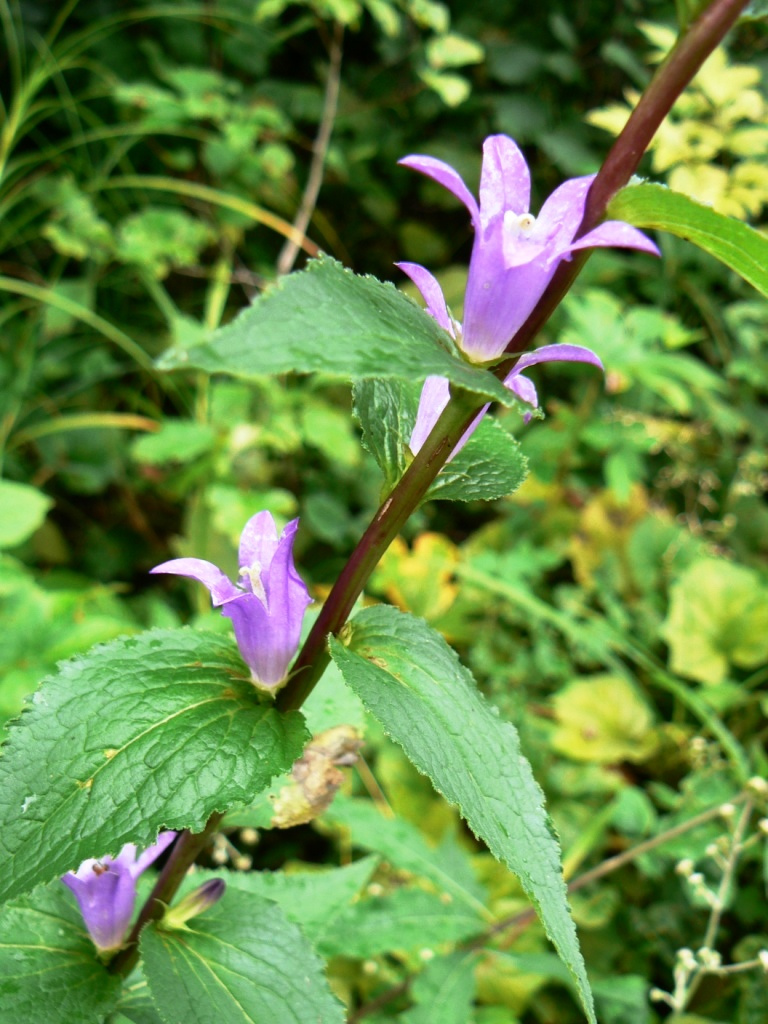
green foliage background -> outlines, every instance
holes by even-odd
[[[333,46],[343,49],[339,97],[321,190],[307,233],[312,242],[354,270],[403,283],[392,262],[413,259],[435,270],[458,317],[471,238],[465,211],[440,189],[395,165],[408,152],[427,152],[450,161],[475,186],[484,136],[506,131],[527,151],[538,202],[563,178],[595,171],[610,142],[596,115],[651,75],[640,19],[672,26],[677,6],[665,1],[540,3],[414,0],[214,0],[199,4],[73,2],[59,6],[28,0],[0,7],[8,61],[3,69],[0,150],[0,615],[0,714],[8,719],[58,661],[118,635],[185,622],[226,631],[203,593],[182,582],[150,580],[146,570],[173,555],[192,554],[231,567],[242,524],[263,507],[282,520],[301,514],[297,561],[322,596],[378,505],[382,478],[353,421],[350,390],[317,377],[246,383],[154,368],[155,357],[199,344],[270,282],[306,184]],[[426,618],[457,648],[493,702],[516,723],[564,847],[566,879],[741,795],[750,776],[764,776],[768,671],[767,304],[734,274],[680,239],[665,237],[663,266],[634,254],[596,253],[540,340],[590,345],[607,366],[605,381],[583,366],[535,370],[546,416],[525,427],[516,409],[498,412],[498,428],[520,440],[531,475],[514,497],[489,503],[426,503],[380,566],[367,592]],[[428,1022],[427,1006],[450,1005],[456,1024],[579,1020],[567,977],[526,912],[525,894],[376,727],[366,724],[366,764],[346,781],[346,792],[314,826],[264,831],[253,849],[249,829],[265,821],[256,808],[238,817],[222,854],[232,867],[336,867],[363,849],[383,858],[358,904],[346,892],[343,928],[304,930],[328,962],[332,989],[371,1021]],[[700,946],[708,917],[703,897],[673,867],[690,858],[713,887],[720,876],[711,850],[732,826],[715,816],[573,894],[574,913],[604,1024],[644,1024],[657,1018],[649,986],[670,990],[677,949]],[[734,116],[732,92],[703,111],[695,86],[682,109],[687,141],[710,140],[706,166],[731,177],[766,152],[766,25],[747,19],[734,34],[729,60],[749,65],[741,81],[761,99]],[[726,962],[748,960],[768,944],[761,863],[766,847],[756,831],[728,895],[717,947]],[[767,1013],[764,982],[747,972],[706,978],[683,1022],[753,1024]],[[464,940],[503,918],[513,925],[470,950]],[[646,167],[658,180],[681,163],[656,151]],[[758,179],[740,211],[761,227]],[[414,899],[424,901],[420,935],[403,924]],[[472,910],[464,916],[439,910],[444,893]],[[372,818],[371,799],[398,816]],[[727,142],[712,143],[713,122]]]

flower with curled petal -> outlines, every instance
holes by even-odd
[[[69,872],[60,879],[75,895],[89,935],[100,953],[110,953],[121,947],[133,915],[136,898],[137,879],[172,842],[176,834],[173,830],[159,833],[156,843],[137,856],[137,847],[130,843],[123,846],[117,857],[105,857],[99,860],[89,859],[83,862],[75,872]]]
[[[257,687],[273,692],[286,680],[289,665],[297,651],[305,610],[312,600],[294,565],[292,549],[299,520],[295,519],[286,526],[279,538],[273,517],[267,510],[253,516],[244,527],[239,544],[239,583],[235,584],[216,566],[206,560],[194,558],[174,559],[157,566],[149,571],[190,577],[204,584],[210,592],[213,605],[221,608],[223,615],[232,619],[238,647]]]
[[[530,213],[530,173],[517,143],[505,135],[487,137],[483,149],[479,204],[457,172],[443,161],[424,155],[407,156],[398,162],[435,180],[462,201],[469,211],[475,232],[465,295],[463,324],[459,324],[449,314],[440,285],[426,268],[409,262],[397,264],[416,284],[431,314],[472,362],[496,361],[538,303],[559,264],[576,250],[604,246],[628,247],[659,255],[656,245],[639,230],[621,221],[606,221],[577,240],[573,239],[580,225],[593,175],[571,179],[559,186],[545,202],[537,218]],[[537,406],[535,385],[521,372],[533,364],[550,361],[581,361],[602,367],[599,358],[586,347],[553,344],[521,357],[504,382],[525,403]],[[436,376],[426,380],[422,393],[417,421],[409,445],[417,453],[448,401],[448,382]],[[461,448],[484,415],[487,405],[468,429],[453,454]]]

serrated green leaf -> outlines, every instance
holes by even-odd
[[[424,622],[390,607],[375,607],[362,611],[347,625],[344,644],[331,637],[330,650],[347,681],[419,770],[429,776],[438,790],[459,809],[475,833],[485,841],[492,853],[516,874],[535,905],[547,933],[577,983],[586,1015],[595,1024],[592,999],[562,876],[559,847],[543,805],[543,795],[521,750],[517,733],[512,723],[504,722],[478,692],[470,675],[444,640]]]
[[[474,969],[477,958],[477,951],[464,951],[437,958],[429,963],[410,986],[410,995],[415,1005],[398,1018],[403,1024],[448,1024],[470,1024],[475,991]]]
[[[20,544],[35,532],[42,523],[53,502],[49,497],[30,485],[0,479],[0,548],[9,548]]]
[[[490,371],[466,362],[457,352],[454,342],[433,318],[391,284],[355,274],[330,257],[310,261],[306,269],[282,278],[228,325],[215,333],[208,343],[168,351],[158,363],[163,369],[190,367],[249,379],[263,375],[318,372],[346,380],[370,377],[387,377],[419,381],[430,375],[444,376],[470,392],[511,405],[515,398]]]
[[[423,500],[493,500],[511,493],[519,487],[526,475],[527,462],[517,441],[490,417],[486,416],[468,442],[451,461],[446,464],[428,490]],[[416,421],[420,387],[408,382],[377,379],[358,381],[354,388],[354,412],[363,430],[362,444],[374,456],[385,477],[384,492],[389,493],[405,471],[412,458],[408,443]]]
[[[251,893],[228,891],[216,905],[188,923],[186,931],[164,931],[153,924],[142,932],[141,943],[144,967],[155,1002],[169,1024],[339,1024],[344,1024],[343,1008],[329,991],[321,962],[297,926],[289,922],[278,905]]]
[[[644,183],[626,187],[615,196],[608,208],[609,216],[628,222],[640,228],[648,228],[666,231],[692,242],[732,269],[764,295],[768,297],[768,237],[738,220],[721,214],[683,194],[658,184]]]
[[[338,955],[367,958],[395,950],[410,950],[433,949],[441,944],[460,941],[482,932],[486,922],[465,905],[421,889],[405,888],[360,900],[345,909],[335,920],[333,928],[327,931],[317,946],[326,957]]]
[[[194,886],[208,877],[226,877],[228,887],[244,891],[275,902],[279,905],[288,920],[299,926],[304,934],[314,943],[334,927],[335,921],[368,881],[378,862],[378,857],[369,856],[344,867],[323,870],[294,872],[264,871],[195,873]]]
[[[77,906],[69,891],[57,881],[51,885],[5,906],[0,911],[0,1018],[4,1024],[37,1024],[44,1021],[59,1024],[100,1024],[104,1016],[116,1003],[120,988],[120,979],[108,973],[103,963],[98,960],[94,946],[85,929]]]
[[[454,843],[450,846],[444,844],[436,848],[431,848],[417,828],[402,818],[386,817],[368,801],[338,795],[324,818],[349,830],[351,844],[380,854],[396,867],[410,871],[432,882],[441,891],[447,893],[479,914],[489,916],[486,909],[487,893],[474,876],[468,855]]]
[[[272,707],[259,701],[231,637],[186,630],[156,630],[112,642],[61,665],[59,672],[44,682],[19,720],[11,725],[0,764],[0,899],[7,899],[78,866],[84,858],[116,854],[126,841],[149,846],[161,828],[201,830],[211,813],[251,800],[273,777],[287,770],[301,752],[306,736],[301,714],[281,715]]]

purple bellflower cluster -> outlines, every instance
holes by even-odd
[[[133,844],[125,844],[116,858],[89,859],[83,862],[75,872],[70,872],[62,877],[62,882],[71,889],[77,899],[84,922],[91,938],[100,953],[110,953],[121,947],[133,915],[136,899],[137,878],[153,863],[175,838],[176,832],[167,831],[159,834],[156,843],[137,856],[137,847]]]
[[[151,572],[187,576],[204,584],[210,592],[213,605],[221,608],[223,615],[232,619],[236,639],[241,655],[250,669],[253,682],[258,688],[273,692],[286,680],[289,666],[298,648],[304,612],[311,601],[307,588],[295,569],[292,550],[299,520],[295,519],[286,526],[279,538],[273,517],[267,510],[253,516],[244,526],[239,545],[239,583],[235,584],[216,566],[206,560],[195,558],[174,559],[152,568]]]
[[[605,246],[633,248],[659,255],[657,246],[639,230],[621,221],[606,221],[574,242],[594,175],[570,179],[558,187],[545,202],[537,218],[529,212],[531,183],[528,166],[517,144],[505,135],[494,135],[484,141],[479,204],[457,172],[446,163],[426,155],[409,155],[398,162],[435,180],[461,200],[468,209],[475,232],[465,295],[463,325],[451,318],[440,285],[430,272],[416,263],[397,264],[414,281],[426,303],[428,311],[455,340],[470,361],[480,363],[496,361],[538,303],[562,259],[568,259],[575,250]],[[521,371],[535,364],[551,361],[580,361],[603,367],[595,353],[585,347],[570,345],[549,345],[521,357],[503,383],[523,401],[535,407],[538,403],[535,386]],[[449,384],[444,378],[432,377],[426,380],[410,445],[415,455],[449,401]],[[486,411],[487,405],[468,429],[453,454],[467,441]]]

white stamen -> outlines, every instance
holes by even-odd
[[[240,567],[239,576],[247,578],[251,592],[260,599],[266,607],[266,596],[263,584],[261,578],[262,567],[259,562],[255,561],[249,566]]]
[[[534,215],[530,213],[516,214],[513,211],[509,210],[504,213],[504,229],[507,234],[519,237],[519,236],[528,237],[532,232],[536,224],[536,219]]]

